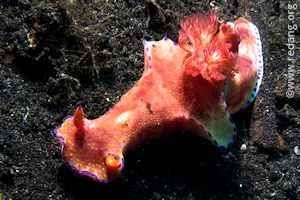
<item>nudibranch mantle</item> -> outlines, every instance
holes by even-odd
[[[218,146],[227,147],[231,144],[236,133],[236,129],[230,115],[245,107],[254,100],[261,82],[263,70],[261,46],[258,30],[253,24],[242,18],[232,22],[223,22],[218,29],[218,14],[211,12],[207,15],[194,15],[181,22],[182,30],[180,34],[178,44],[166,37],[159,41],[143,41],[144,47],[144,59],[145,63],[144,72],[139,81],[105,114],[96,119],[90,120],[85,118],[82,107],[77,108],[73,116],[66,117],[62,125],[54,131],[62,146],[62,155],[75,171],[101,182],[107,182],[119,176],[124,166],[124,154],[133,149],[158,138],[183,130],[197,134],[211,141]]]

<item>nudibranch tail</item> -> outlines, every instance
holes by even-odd
[[[220,26],[219,31],[217,37],[217,38],[222,40],[222,41],[231,45],[230,47],[230,51],[234,53],[237,53],[238,49],[238,44],[239,46],[240,39],[236,31],[235,32],[235,27],[234,23],[230,22],[223,22]]]
[[[263,73],[264,69],[263,67],[263,63],[262,48],[261,41],[258,29],[257,28],[253,23],[250,23],[250,26],[255,36],[255,56],[256,60],[254,62],[254,66],[256,66],[256,76],[255,80],[252,85],[252,90],[248,96],[246,103],[244,103],[242,108],[246,108],[248,105],[252,103],[257,95],[259,90],[262,83]]]
[[[225,94],[226,92],[226,99],[230,113],[235,113],[242,109],[247,107],[255,98],[258,92],[259,88],[261,84],[263,73],[263,63],[262,50],[259,32],[255,25],[243,18],[240,18],[234,22],[235,30],[240,38],[240,42],[238,46],[238,54],[235,66],[236,74],[232,79],[228,79],[226,83]]]

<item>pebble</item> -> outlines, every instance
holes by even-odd
[[[277,137],[277,142],[276,140],[277,146],[277,147],[280,151],[284,151],[283,152],[288,150],[288,146],[287,143],[282,136],[278,134]]]
[[[298,156],[300,155],[300,147],[299,146],[295,146],[294,149],[295,154]]]
[[[279,113],[280,117],[281,117],[285,120],[289,121],[290,122],[296,122],[300,119],[299,118],[297,111],[290,106],[289,104],[285,104],[283,108],[280,111],[279,109]]]
[[[245,151],[247,148],[246,144],[242,144],[240,148],[241,151]]]
[[[274,192],[270,194],[270,197],[274,197],[276,194],[276,192]]]
[[[271,183],[278,182],[276,181],[280,180],[283,175],[279,170],[271,170],[269,173],[269,179]]]

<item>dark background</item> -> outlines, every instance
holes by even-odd
[[[1,0],[0,7],[0,187],[0,199],[139,199],[191,200],[200,199],[300,199],[300,160],[293,150],[296,145],[300,145],[299,92],[299,74],[295,71],[295,97],[291,99],[285,97],[286,86],[287,62],[287,3],[278,0],[266,1],[241,1],[229,0],[225,1],[133,0],[120,1],[106,0],[50,0],[46,1],[24,0]],[[141,76],[143,68],[143,52],[142,39],[159,40],[165,35],[177,42],[180,19],[194,13],[205,13],[212,8],[217,9],[221,20],[233,20],[241,16],[253,21],[260,31],[262,40],[265,72],[262,87],[254,105],[234,116],[239,132],[236,142],[227,150],[220,150],[202,139],[190,134],[183,134],[155,142],[129,153],[125,158],[126,162],[122,177],[108,184],[96,183],[75,174],[61,158],[59,142],[53,134],[53,129],[61,123],[64,116],[72,114],[78,105],[83,105],[87,118],[94,118],[105,113]],[[247,150],[240,150],[241,144],[246,144]],[[295,34],[299,39],[299,30]]]

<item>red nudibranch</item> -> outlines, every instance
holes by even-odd
[[[218,16],[215,12],[211,12],[207,15],[195,15],[181,21],[182,32],[180,32],[178,44],[165,37],[159,41],[144,41],[145,62],[144,73],[138,82],[105,114],[94,120],[85,119],[82,107],[77,108],[74,115],[65,119],[62,125],[54,131],[62,146],[62,152],[64,159],[68,161],[72,168],[79,173],[90,177],[101,182],[107,182],[119,176],[124,165],[123,154],[150,141],[180,130],[185,130],[199,135],[211,141],[218,146],[226,147],[231,144],[236,133],[236,129],[230,115],[249,105],[254,99],[260,86],[263,72],[262,50],[259,33],[256,27],[245,19],[240,18],[233,22],[224,22],[218,25]]]

